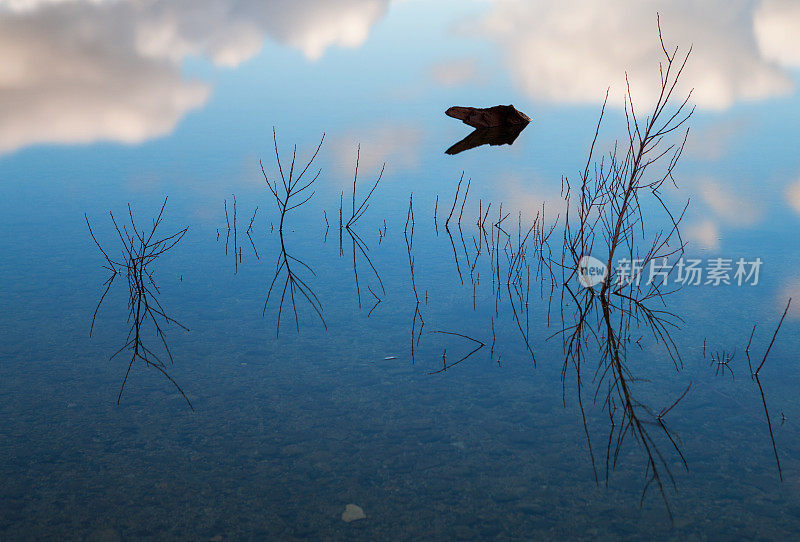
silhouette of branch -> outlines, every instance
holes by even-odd
[[[287,296],[292,308],[297,332],[299,332],[299,317],[297,309],[297,296],[302,296],[327,330],[327,326],[323,315],[323,308],[319,299],[309,284],[301,276],[297,266],[316,276],[313,270],[303,261],[293,256],[287,251],[284,230],[285,220],[288,213],[306,204],[314,195],[314,191],[307,192],[321,175],[321,168],[310,180],[304,181],[304,177],[313,164],[321,148],[325,138],[323,134],[317,148],[299,174],[295,175],[295,169],[297,146],[293,145],[292,158],[288,173],[284,173],[277,141],[276,131],[273,126],[273,138],[275,155],[279,173],[280,185],[277,179],[271,182],[261,161],[260,162],[261,170],[268,188],[274,199],[280,214],[278,232],[280,243],[280,252],[277,259],[276,270],[268,290],[262,314],[265,314],[274,289],[280,278],[283,277],[283,285],[278,306],[276,329],[276,337],[279,337],[281,321]]]
[[[157,216],[153,219],[151,231],[137,228],[130,203],[128,206],[129,225],[119,226],[113,214],[108,212],[122,245],[123,251],[121,259],[112,259],[99,243],[92,229],[87,215],[84,216],[92,238],[106,260],[104,267],[110,271],[111,275],[104,284],[106,288],[95,309],[90,329],[91,336],[99,309],[117,276],[126,276],[129,290],[128,303],[128,322],[130,326],[126,343],[108,359],[112,360],[127,349],[131,356],[117,399],[119,404],[133,366],[137,360],[158,371],[168,379],[181,394],[193,411],[193,406],[180,386],[168,373],[166,364],[145,342],[146,328],[152,328],[171,365],[175,362],[166,339],[165,328],[170,325],[175,325],[186,331],[190,331],[179,322],[167,315],[158,298],[159,290],[153,277],[154,272],[149,268],[157,259],[178,244],[188,230],[188,227],[162,238],[157,238],[156,233],[162,221],[167,199],[166,197]]]

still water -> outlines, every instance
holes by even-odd
[[[800,366],[800,259],[795,233],[800,222],[799,4],[791,0],[644,2],[410,1],[366,0],[241,2],[0,0],[0,300],[0,540],[544,539],[787,539],[800,533]],[[592,191],[603,171],[585,165],[608,89],[608,99],[592,158],[607,167],[616,141],[622,170],[631,116],[626,72],[637,122],[647,125],[669,57],[674,77],[691,45],[693,49],[670,100],[665,122],[693,90],[684,113],[695,112],[658,147],[684,149],[666,182],[628,199],[631,214],[619,221],[619,198],[595,207],[594,245],[569,245],[589,235],[580,225],[581,174],[587,171]],[[619,222],[624,233],[611,265],[647,258],[650,245],[667,235],[668,265],[698,260],[703,278],[679,284],[677,268],[647,300],[647,267],[635,298],[667,324],[651,326],[644,309],[601,288],[583,289],[573,271],[584,251],[607,263],[607,239]],[[483,107],[511,103],[534,120],[510,135],[480,133],[443,113],[452,105]],[[311,158],[323,142],[283,213],[280,200]],[[159,246],[146,242],[167,197],[152,243],[187,229]],[[568,339],[583,324],[579,361]],[[664,173],[664,162],[636,182],[653,183]],[[612,318],[604,320],[603,295],[612,295]],[[355,518],[342,514],[350,503],[364,511]],[[467,136],[466,151],[444,154]]]

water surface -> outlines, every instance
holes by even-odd
[[[789,1],[651,3],[443,2],[238,2],[0,2],[0,196],[2,304],[0,343],[0,539],[218,539],[734,538],[787,539],[799,530],[797,310],[790,308],[756,384],[744,354],[755,324],[749,355],[760,364],[787,303],[800,284],[795,236],[800,210],[797,7]],[[689,201],[680,229],[687,259],[762,259],[758,285],[685,286],[664,299],[678,326],[670,333],[681,358],[677,368],[661,344],[644,332],[631,335],[627,359],[632,383],[675,481],[663,476],[667,503],[648,481],[647,451],[629,434],[605,476],[610,414],[597,387],[598,348],[583,361],[580,409],[575,367],[566,362],[561,330],[576,308],[562,294],[561,273],[540,272],[541,252],[528,248],[523,303],[505,279],[519,242],[539,214],[539,232],[554,226],[548,261],[562,262],[565,175],[573,185],[583,170],[607,88],[610,95],[596,150],[606,152],[625,135],[625,71],[638,112],[651,108],[659,81],[658,10],[667,48],[695,46],[675,95],[693,90],[686,148],[661,198],[677,216]],[[182,240],[150,265],[164,312],[188,328],[164,327],[173,360],[166,368],[183,393],[157,370],[136,360],[117,404],[130,353],[107,359],[128,341],[128,279],[116,278],[88,330],[110,273],[88,230],[84,212],[102,246],[117,259],[123,249],[108,212],[127,224],[129,202],[138,226],[148,230],[168,195],[160,230],[165,236],[189,227]],[[259,166],[277,182],[273,126],[286,175],[293,145],[303,166],[326,134],[309,176],[321,169],[312,200],[284,217],[283,247],[322,311],[297,294],[297,324],[288,297],[276,332],[283,273],[264,308],[281,252],[280,215]],[[534,119],[510,145],[485,145],[451,156],[444,152],[472,131],[443,112],[452,105],[486,106],[511,103]],[[339,233],[339,208],[350,219],[356,156],[360,156],[356,209],[386,167],[358,225]],[[670,222],[653,197],[642,199],[642,215],[650,235]],[[691,381],[691,389],[664,418],[688,467],[661,431],[656,415],[680,397]],[[346,524],[340,516],[350,502],[364,508],[367,518]],[[164,356],[158,338],[149,327],[141,339]],[[486,238],[476,223],[491,201]],[[736,356],[722,371],[714,361],[723,351]]]

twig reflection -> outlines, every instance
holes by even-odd
[[[173,384],[193,410],[192,404],[178,383],[168,374],[166,362],[145,341],[148,328],[152,328],[171,365],[174,361],[166,338],[165,329],[171,324],[188,331],[186,327],[168,315],[158,299],[160,291],[155,281],[151,267],[156,260],[179,243],[187,231],[188,227],[165,237],[158,238],[157,231],[162,221],[167,197],[149,230],[136,227],[132,207],[128,204],[129,225],[119,225],[113,214],[108,212],[123,247],[121,257],[113,258],[103,248],[93,232],[88,216],[84,215],[92,239],[107,261],[104,266],[111,274],[104,284],[106,288],[99,301],[93,315],[90,331],[91,336],[99,309],[117,276],[125,276],[129,290],[128,303],[128,320],[130,327],[125,344],[109,358],[110,360],[126,351],[130,353],[130,359],[117,399],[119,404],[132,368],[137,360],[144,362],[145,366],[155,368]]]

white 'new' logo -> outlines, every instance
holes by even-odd
[[[605,263],[589,255],[585,255],[578,261],[578,270],[579,282],[583,287],[590,288],[603,282],[607,275],[607,269]]]

